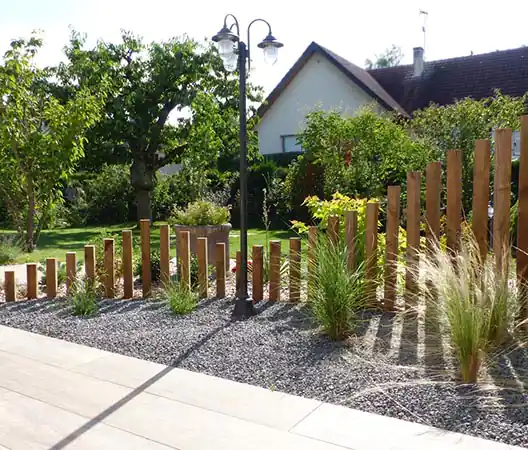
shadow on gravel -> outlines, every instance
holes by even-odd
[[[396,313],[385,313],[381,314],[377,330],[374,347],[374,352],[386,352],[390,350],[395,314]]]
[[[424,345],[424,362],[426,370],[426,374],[430,375],[434,375],[446,368],[446,362],[444,358],[441,330],[433,308],[432,303],[431,303],[426,307],[424,329],[425,334]]]
[[[414,316],[410,314],[403,314],[402,319],[403,323],[400,344],[400,349],[398,359],[399,364],[404,365],[414,365],[418,363],[418,319]]]
[[[77,439],[139,395],[177,367],[184,361],[194,352],[199,349],[219,332],[229,327],[232,322],[229,322],[212,330],[200,340],[191,346],[182,354],[179,357],[172,361],[170,365],[137,387],[124,397],[107,408],[96,416],[92,418],[83,425],[55,444],[50,447],[50,450],[55,450],[64,449]]]

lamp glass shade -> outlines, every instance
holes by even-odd
[[[266,63],[266,64],[273,65],[277,62],[278,56],[278,47],[270,45],[263,48],[264,55],[264,59]]]
[[[237,69],[238,55],[233,52],[232,53],[228,55],[224,55],[223,60],[223,65],[226,71],[230,72],[234,72]]]
[[[234,49],[233,42],[231,39],[226,38],[218,41],[217,46],[218,44],[218,49],[220,56],[225,57],[229,55],[234,53]]]

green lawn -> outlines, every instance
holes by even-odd
[[[79,260],[83,260],[84,254],[83,250],[84,245],[92,243],[95,238],[104,230],[115,232],[119,232],[124,229],[132,229],[135,236],[139,237],[139,231],[135,224],[131,225],[121,225],[101,227],[93,227],[47,230],[42,232],[37,248],[32,254],[21,254],[17,261],[21,263],[30,262],[38,262],[50,257],[55,257],[60,261],[64,261],[66,252],[75,251]],[[282,240],[282,245],[281,249],[283,254],[287,254],[289,247],[287,240],[296,234],[289,231],[270,231],[268,234],[268,240]],[[248,232],[248,244],[249,250],[254,245],[266,245],[266,234],[265,230],[259,229],[250,229]],[[239,230],[232,230],[230,240],[230,249],[231,257],[234,258],[236,253],[240,246],[240,234]],[[159,223],[155,223],[151,229],[151,247],[159,246]],[[175,245],[172,239],[171,250],[171,255],[175,257]],[[12,234],[13,232],[9,230],[0,230],[0,234]]]

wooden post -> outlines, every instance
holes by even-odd
[[[46,258],[46,294],[49,299],[57,297],[57,262],[56,258]]]
[[[366,238],[365,255],[366,265],[365,280],[366,284],[365,289],[365,296],[371,306],[375,306],[376,302],[376,284],[378,255],[377,252],[378,228],[379,202],[368,202],[366,206]]]
[[[242,264],[241,263],[241,251],[237,251],[236,254],[236,260],[235,281],[235,286],[236,294],[238,297],[240,288]]]
[[[479,248],[482,261],[485,261],[488,251],[488,216],[489,194],[490,166],[490,141],[481,139],[475,141],[474,169],[473,184],[472,215],[472,229]]]
[[[207,252],[208,246],[208,241],[207,237],[197,237],[197,249],[198,271],[198,278],[199,298],[208,298],[208,256]]]
[[[150,219],[141,219],[140,222],[141,245],[142,272],[141,276],[142,284],[142,292],[143,298],[147,298],[151,296],[151,270],[150,247]]]
[[[309,290],[311,285],[313,285],[313,279],[315,271],[316,257],[316,250],[317,240],[318,226],[309,226],[308,235],[308,280]]]
[[[290,247],[289,279],[289,298],[290,302],[298,302],[300,299],[301,282],[300,281],[301,259],[301,239],[297,237],[294,237],[289,239]]]
[[[496,264],[499,271],[503,269],[503,263],[507,263],[505,253],[509,247],[510,243],[509,237],[510,229],[510,206],[511,184],[511,163],[512,133],[512,129],[497,129],[495,132],[495,167],[494,190],[493,242],[493,248],[496,260]]]
[[[358,222],[357,211],[348,211],[345,216],[345,234],[347,250],[347,259],[348,267],[350,271],[354,271],[356,268],[356,253],[357,251],[356,246]]]
[[[182,287],[189,289],[191,288],[190,269],[190,231],[181,231],[179,236],[180,240],[179,255],[178,255],[180,267],[180,282]]]
[[[255,302],[263,300],[264,267],[264,250],[262,245],[253,245],[252,250],[252,291],[253,301]]]
[[[461,150],[449,150],[447,153],[447,238],[447,247],[453,254],[459,250],[461,229],[462,213],[462,154]]]
[[[96,271],[95,266],[96,268],[95,246],[91,245],[85,245],[84,250],[85,276],[88,283],[94,283],[96,278]]]
[[[108,238],[110,239],[104,239],[104,267],[105,273],[104,284],[105,298],[111,299],[115,297],[115,278],[114,255],[114,239]]]
[[[406,266],[406,289],[405,293],[407,302],[411,304],[415,302],[417,293],[417,275],[419,260],[420,238],[420,192],[421,172],[409,172],[407,175],[407,233]]]
[[[386,231],[386,251],[385,274],[384,297],[384,309],[387,311],[393,311],[396,297],[396,289],[398,262],[399,238],[400,207],[401,193],[401,186],[388,186],[387,218]]]
[[[122,230],[122,247],[123,269],[123,280],[124,284],[123,289],[124,293],[123,298],[125,299],[129,299],[133,298],[133,255],[132,230]]]
[[[281,240],[271,240],[270,243],[269,272],[269,301],[280,301],[280,283],[281,249]]]
[[[162,284],[166,284],[170,279],[170,225],[162,225],[160,228],[160,280]]]
[[[216,245],[216,298],[224,298],[226,294],[226,266],[225,243],[217,242]]]
[[[517,256],[517,274],[519,278],[520,288],[520,299],[521,303],[520,320],[528,321],[528,234],[525,230],[528,230],[528,115],[521,116],[520,145],[520,158],[518,203]],[[528,328],[528,323],[524,328]]]
[[[16,301],[16,288],[15,271],[5,271],[4,276],[5,299],[6,302],[11,302]]]
[[[28,300],[37,298],[37,263],[29,263],[26,265],[27,277],[27,296]]]
[[[340,225],[339,216],[330,216],[328,219],[328,235],[331,242],[335,245],[338,243],[339,237],[339,231]]]
[[[66,252],[66,289],[67,295],[71,295],[73,287],[76,280],[77,273],[76,266],[76,252]]]
[[[441,193],[442,189],[441,180],[442,171],[440,162],[432,162],[427,165],[426,172],[426,238],[427,248],[430,252],[437,246],[439,245],[440,233],[441,205]]]

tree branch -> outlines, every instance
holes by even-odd
[[[157,170],[158,169],[172,162],[172,158],[167,156],[163,157],[158,157],[155,164]],[[187,148],[187,144],[183,144],[177,146],[170,150],[170,154],[173,155],[175,154],[173,153],[180,154]]]

